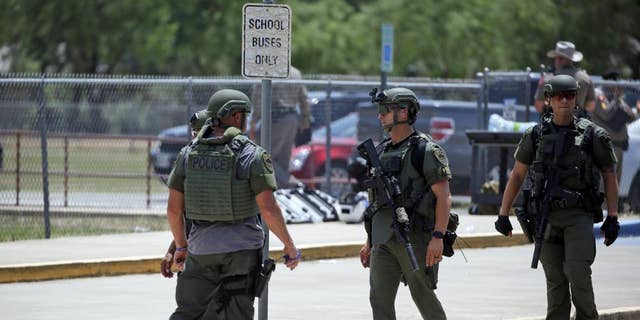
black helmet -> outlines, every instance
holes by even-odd
[[[544,89],[546,96],[553,96],[558,94],[562,92],[571,92],[576,93],[579,87],[578,83],[574,77],[567,75],[557,75],[545,82]]]

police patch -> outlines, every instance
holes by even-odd
[[[264,152],[262,158],[263,164],[264,166],[267,171],[267,173],[273,173],[274,171],[274,170],[271,158],[270,158],[269,154],[265,153]]]
[[[438,147],[436,147],[432,150],[434,150],[434,155],[436,158],[442,165],[447,166],[448,166],[448,160],[446,156],[445,152],[442,148]]]

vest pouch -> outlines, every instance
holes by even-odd
[[[232,196],[232,187],[235,170],[236,157],[227,145],[200,145],[189,154],[186,172],[185,189],[185,201],[186,217],[195,220],[201,220],[213,222],[234,220]]]

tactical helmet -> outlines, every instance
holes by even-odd
[[[191,117],[189,122],[192,130],[195,131],[200,131],[200,130],[204,125],[207,118],[209,118],[207,109],[203,109],[194,113]]]
[[[578,83],[575,78],[569,75],[557,75],[545,82],[544,88],[546,96],[553,96],[558,94],[562,92],[576,93],[579,87]]]
[[[210,97],[207,110],[209,117],[219,119],[238,111],[246,112],[250,112],[250,100],[247,95],[239,91],[230,89],[224,89],[216,92]]]
[[[375,88],[369,93],[372,97],[372,102],[378,103],[378,111],[380,114],[384,114],[395,108],[401,108],[399,109],[409,108],[409,117],[410,121],[409,124],[413,124],[415,122],[417,113],[421,109],[416,95],[412,90],[405,88],[391,88],[379,93],[377,88]]]

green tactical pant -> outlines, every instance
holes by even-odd
[[[228,319],[232,320],[239,319],[253,320],[254,314],[254,296],[250,289],[254,283],[251,273],[258,267],[258,259],[259,249],[219,254],[203,255],[188,255],[183,272],[179,273],[176,290],[176,301],[178,306],[169,320],[200,319]]]
[[[595,255],[595,241],[593,233],[593,221],[590,215],[572,215],[565,219],[558,219],[550,224],[549,234],[543,243],[540,259],[544,269],[547,285],[547,298],[548,302],[547,315],[547,320],[563,319],[570,319],[571,299],[576,309],[576,320],[593,319],[599,319],[594,299],[591,275],[591,265],[594,261]]]
[[[403,275],[410,290],[411,296],[424,319],[446,319],[445,313],[434,291],[437,283],[437,277],[438,265],[428,268],[426,266],[426,244],[428,240],[423,237],[422,241],[414,241],[414,250],[418,265],[422,267],[418,271],[413,271],[406,250],[394,237],[384,244],[373,246],[370,265],[370,302],[373,313],[373,319],[396,319],[395,312],[395,300],[399,284]],[[410,239],[415,240],[415,236]]]

